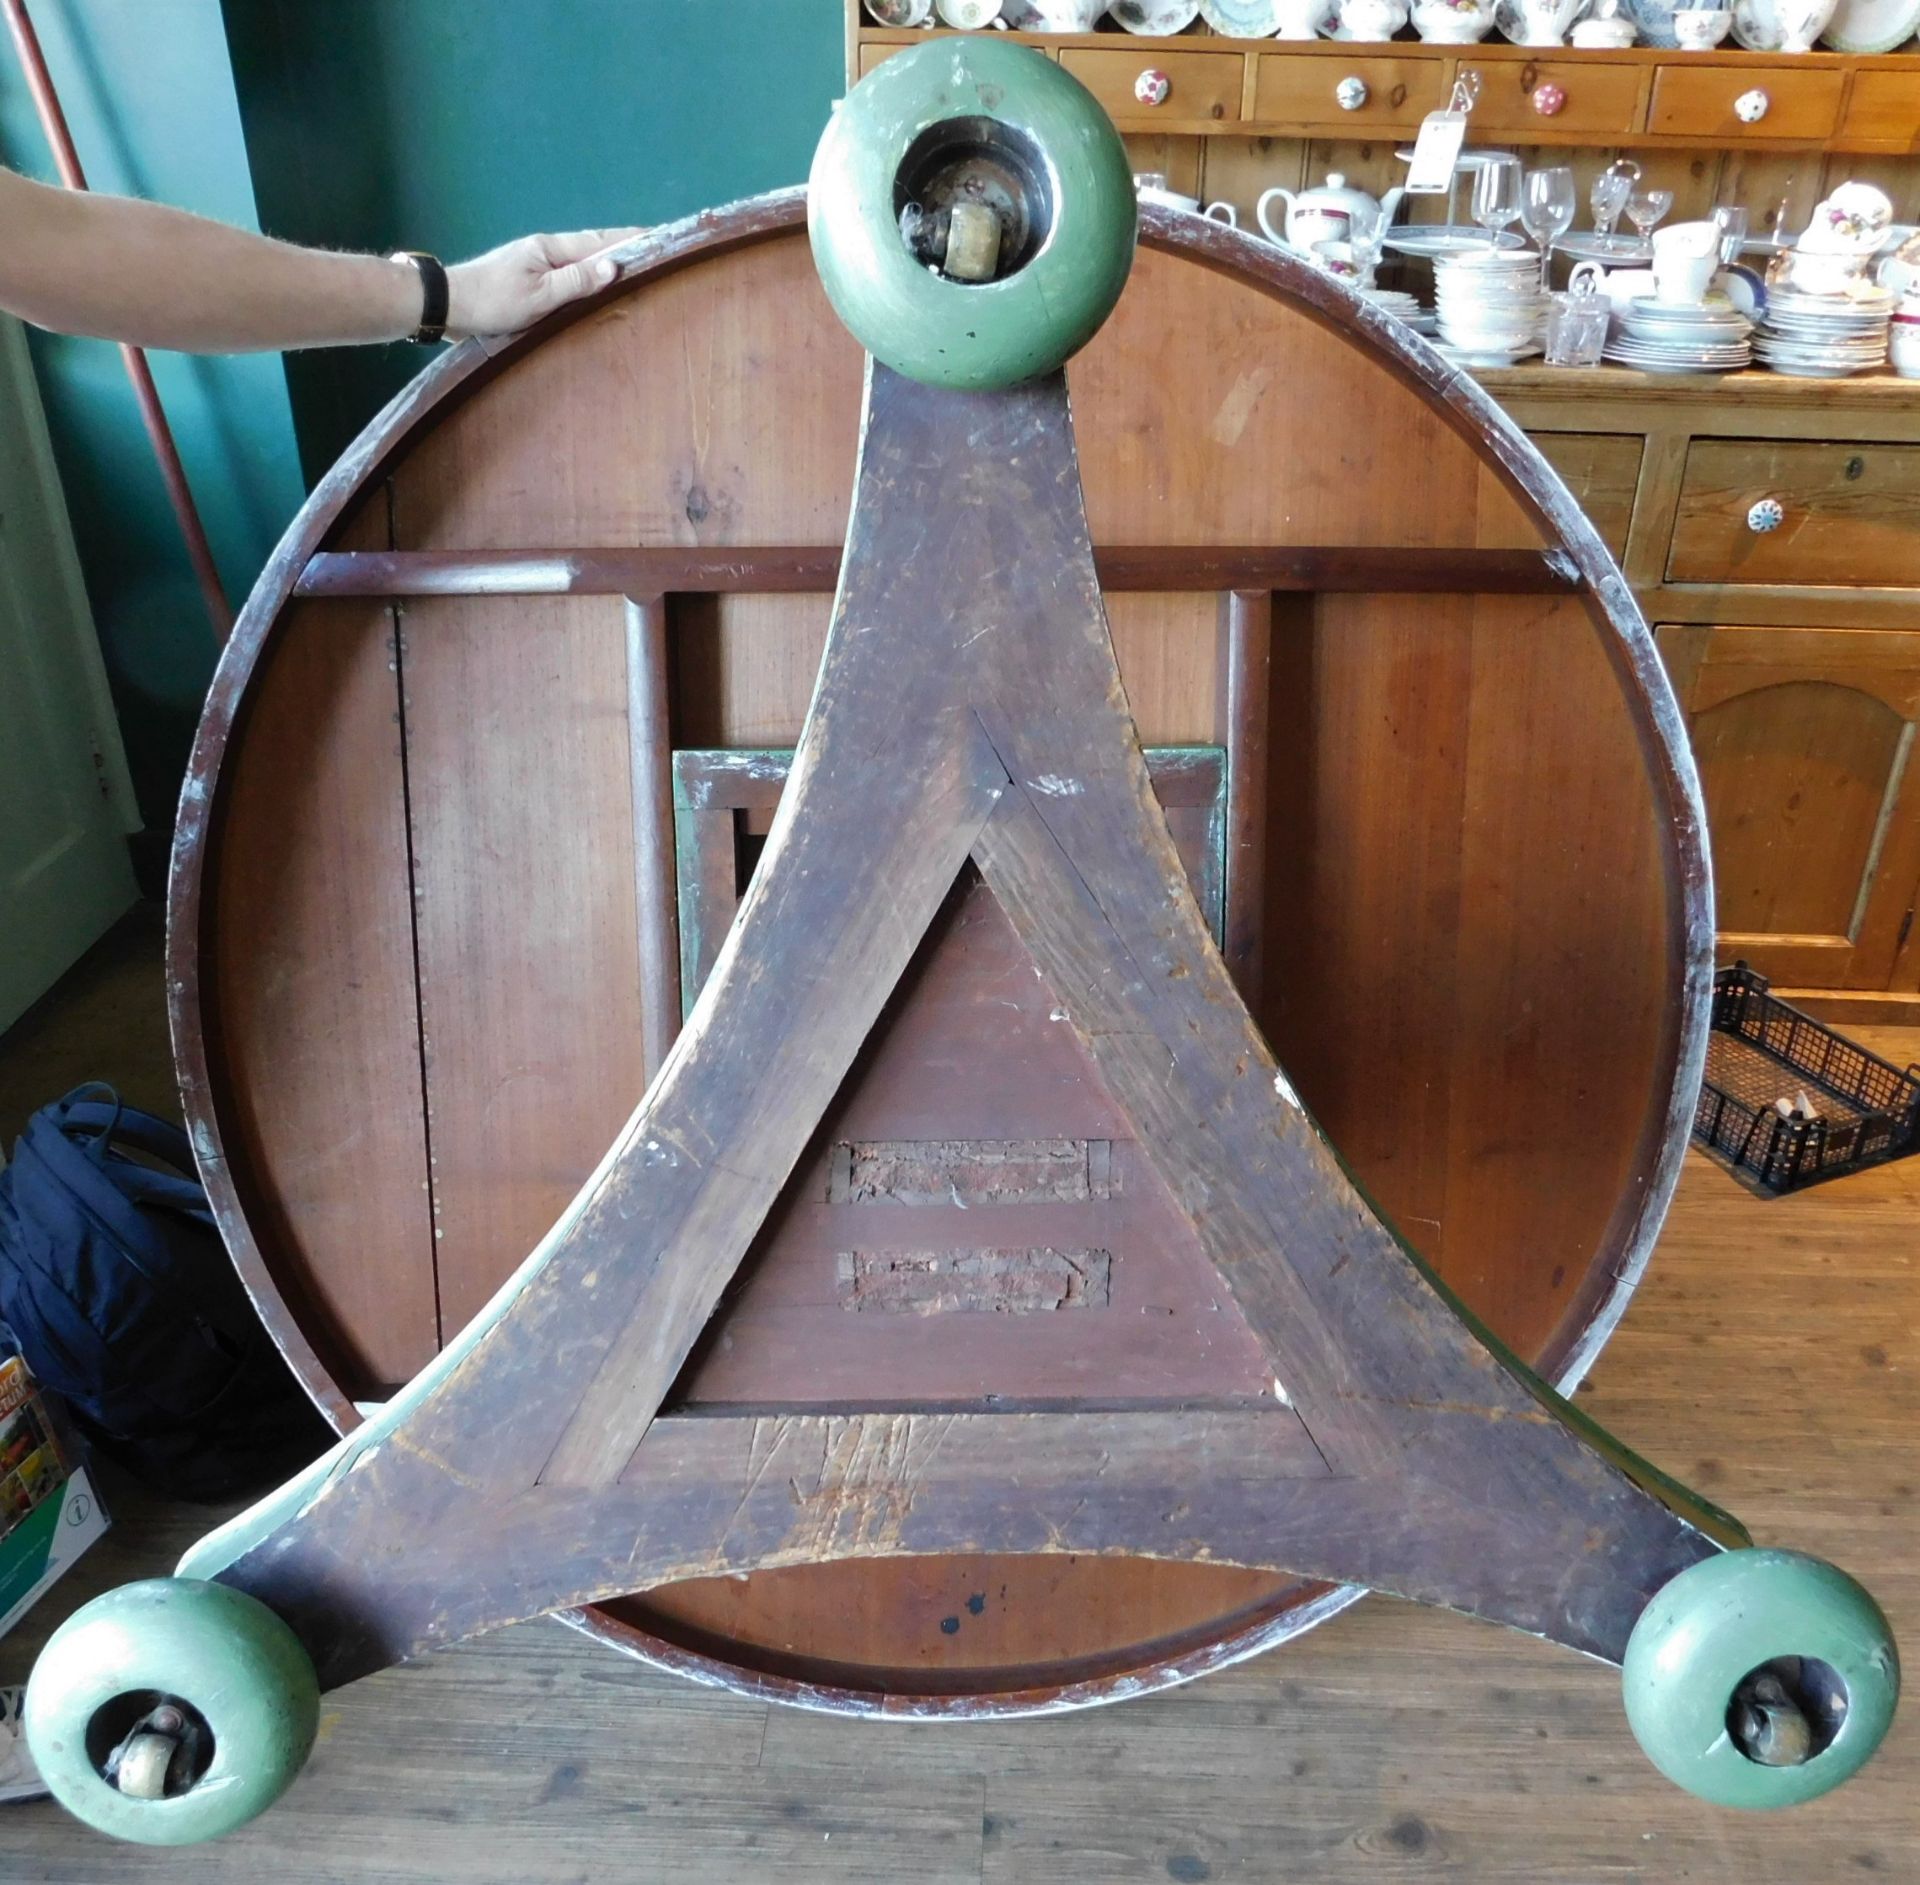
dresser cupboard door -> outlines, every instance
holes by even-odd
[[[1778,985],[1812,988],[1888,988],[1912,924],[1920,857],[1920,772],[1913,750],[1920,713],[1920,633],[1870,630],[1687,626],[1662,627],[1658,636],[1688,719],[1709,813],[1722,961],[1743,958]]]

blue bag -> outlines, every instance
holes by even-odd
[[[123,1105],[111,1088],[93,1083],[34,1113],[0,1179],[0,1321],[10,1326],[31,1372],[60,1397],[95,1446],[161,1493],[205,1502],[226,1499],[285,1476],[323,1452],[333,1437],[268,1337],[225,1251],[182,1130],[166,1121]]]

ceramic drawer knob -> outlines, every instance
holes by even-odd
[[[1149,67],[1140,73],[1134,82],[1134,96],[1140,104],[1151,107],[1159,106],[1167,100],[1171,90],[1171,79],[1164,70]]]
[[[1784,507],[1778,499],[1770,497],[1756,501],[1747,512],[1747,523],[1750,530],[1757,534],[1764,534],[1775,530],[1783,523],[1785,515]]]
[[[1370,93],[1366,82],[1358,76],[1348,76],[1338,83],[1335,90],[1336,102],[1343,111],[1356,111],[1367,103]]]
[[[1531,106],[1537,114],[1547,117],[1557,115],[1564,107],[1567,101],[1566,91],[1560,85],[1549,82],[1538,86],[1531,95]]]
[[[1735,101],[1734,108],[1737,117],[1744,123],[1756,123],[1765,117],[1770,107],[1770,98],[1763,89],[1755,88],[1742,93]]]

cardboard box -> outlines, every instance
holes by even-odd
[[[0,1358],[0,1635],[4,1633],[108,1526],[108,1518],[84,1465],[77,1463],[78,1446],[64,1434],[49,1397],[37,1387],[18,1354]]]

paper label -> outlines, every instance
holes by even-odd
[[[1456,163],[1466,135],[1467,121],[1464,113],[1440,111],[1428,114],[1423,121],[1415,145],[1405,189],[1410,194],[1440,194],[1451,189]]]

